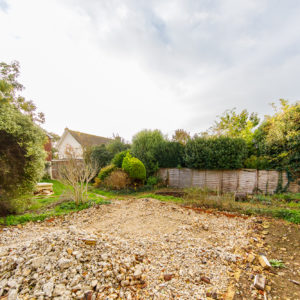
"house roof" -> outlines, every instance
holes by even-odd
[[[103,144],[106,144],[112,141],[112,139],[98,136],[84,133],[67,129],[66,129],[77,141],[82,146],[86,147],[95,146]]]

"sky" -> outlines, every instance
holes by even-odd
[[[192,134],[207,130],[226,109],[246,109],[251,112],[258,112],[261,117],[272,112],[271,103],[283,98],[293,102],[300,99],[300,0],[97,0],[0,0],[0,60],[9,63],[15,60],[20,62],[21,67],[19,80],[26,88],[22,93],[28,100],[32,99],[40,111],[45,113],[46,121],[43,127],[47,130],[61,135],[65,128],[108,137],[118,134],[129,141],[135,133],[143,129],[159,129],[170,137],[175,129],[183,128]]]

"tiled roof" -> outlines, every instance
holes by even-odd
[[[103,144],[107,144],[113,140],[108,138],[107,138],[89,134],[84,133],[76,131],[73,131],[68,129],[68,130],[73,137],[81,144],[81,146],[87,147],[100,145]]]

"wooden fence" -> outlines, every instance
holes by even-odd
[[[287,187],[290,192],[300,192],[300,187],[297,180],[288,184],[287,174],[285,172],[281,173],[277,171],[271,170],[239,169],[241,170],[197,170],[184,168],[180,169],[176,168],[163,168],[158,171],[158,174],[169,187],[184,188],[193,187],[206,188],[224,193],[229,192],[234,192],[252,194],[257,192],[267,194],[273,194],[278,188],[278,186]]]
[[[59,159],[61,160],[52,160],[51,163],[51,178],[54,179],[58,179],[59,177],[59,171],[68,160],[64,159]],[[82,159],[78,159],[77,161],[82,161]]]

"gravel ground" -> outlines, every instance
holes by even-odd
[[[172,203],[165,203],[152,199],[135,199],[131,200],[113,201],[111,205],[104,205],[68,215],[63,218],[51,219],[44,222],[27,224],[23,227],[5,228],[0,234],[0,296],[6,295],[8,299],[159,299],[192,299],[221,298],[226,291],[230,280],[228,273],[232,272],[231,266],[241,259],[241,250],[249,245],[247,236],[251,219],[231,218],[224,216],[204,213],[200,214]]]

